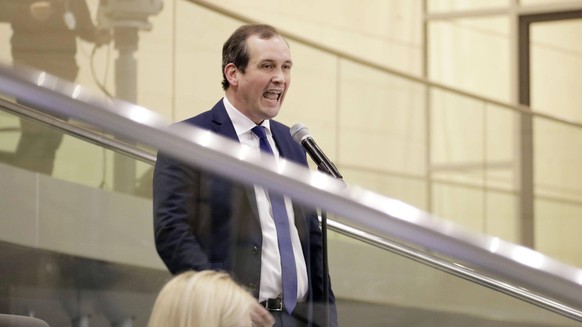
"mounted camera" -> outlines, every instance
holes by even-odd
[[[152,29],[152,25],[148,20],[149,16],[156,15],[162,10],[163,6],[162,0],[101,0],[100,3],[98,13],[98,21],[101,28],[111,29],[121,27],[134,28],[148,31]]]

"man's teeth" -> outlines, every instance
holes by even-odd
[[[264,93],[264,97],[271,100],[278,100],[281,94],[280,92],[279,92],[268,91]]]

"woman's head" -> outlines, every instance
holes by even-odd
[[[214,271],[203,271],[199,272],[189,271],[176,276],[165,285],[160,292],[153,307],[148,327],[241,327],[250,325],[252,305],[256,302],[252,296],[232,280],[228,274]]]

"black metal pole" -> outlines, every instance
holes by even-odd
[[[324,312],[325,310],[324,322],[324,326],[329,326],[329,272],[328,260],[327,241],[327,214],[325,210],[321,210],[321,215],[322,241],[322,249],[323,271],[323,295],[325,303]]]

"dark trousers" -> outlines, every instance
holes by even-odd
[[[275,323],[274,326],[277,327],[306,327],[308,326],[307,322],[294,316],[292,316],[283,311],[271,311],[271,313],[275,319]]]
[[[272,311],[270,312],[275,319],[275,327],[326,327],[324,322],[318,321],[309,321],[310,314],[309,313],[309,305],[304,302],[299,302],[296,307],[292,315],[290,315],[285,311]]]
[[[63,133],[52,129],[39,123],[31,121],[27,119],[21,119],[21,135],[14,157],[13,164],[18,167],[45,174],[52,174],[56,153],[63,139]]]
[[[21,132],[21,136],[16,150],[10,163],[16,166],[41,173],[52,175],[56,153],[63,139],[63,133],[40,123],[31,120],[26,118],[20,118]],[[79,69],[76,64],[74,56],[67,53],[63,54],[41,52],[13,53],[13,58],[16,65],[24,65],[41,70],[45,71],[58,77],[70,81],[75,81]],[[17,102],[27,106],[27,104],[17,99]],[[66,117],[55,116],[59,118],[66,120]]]

